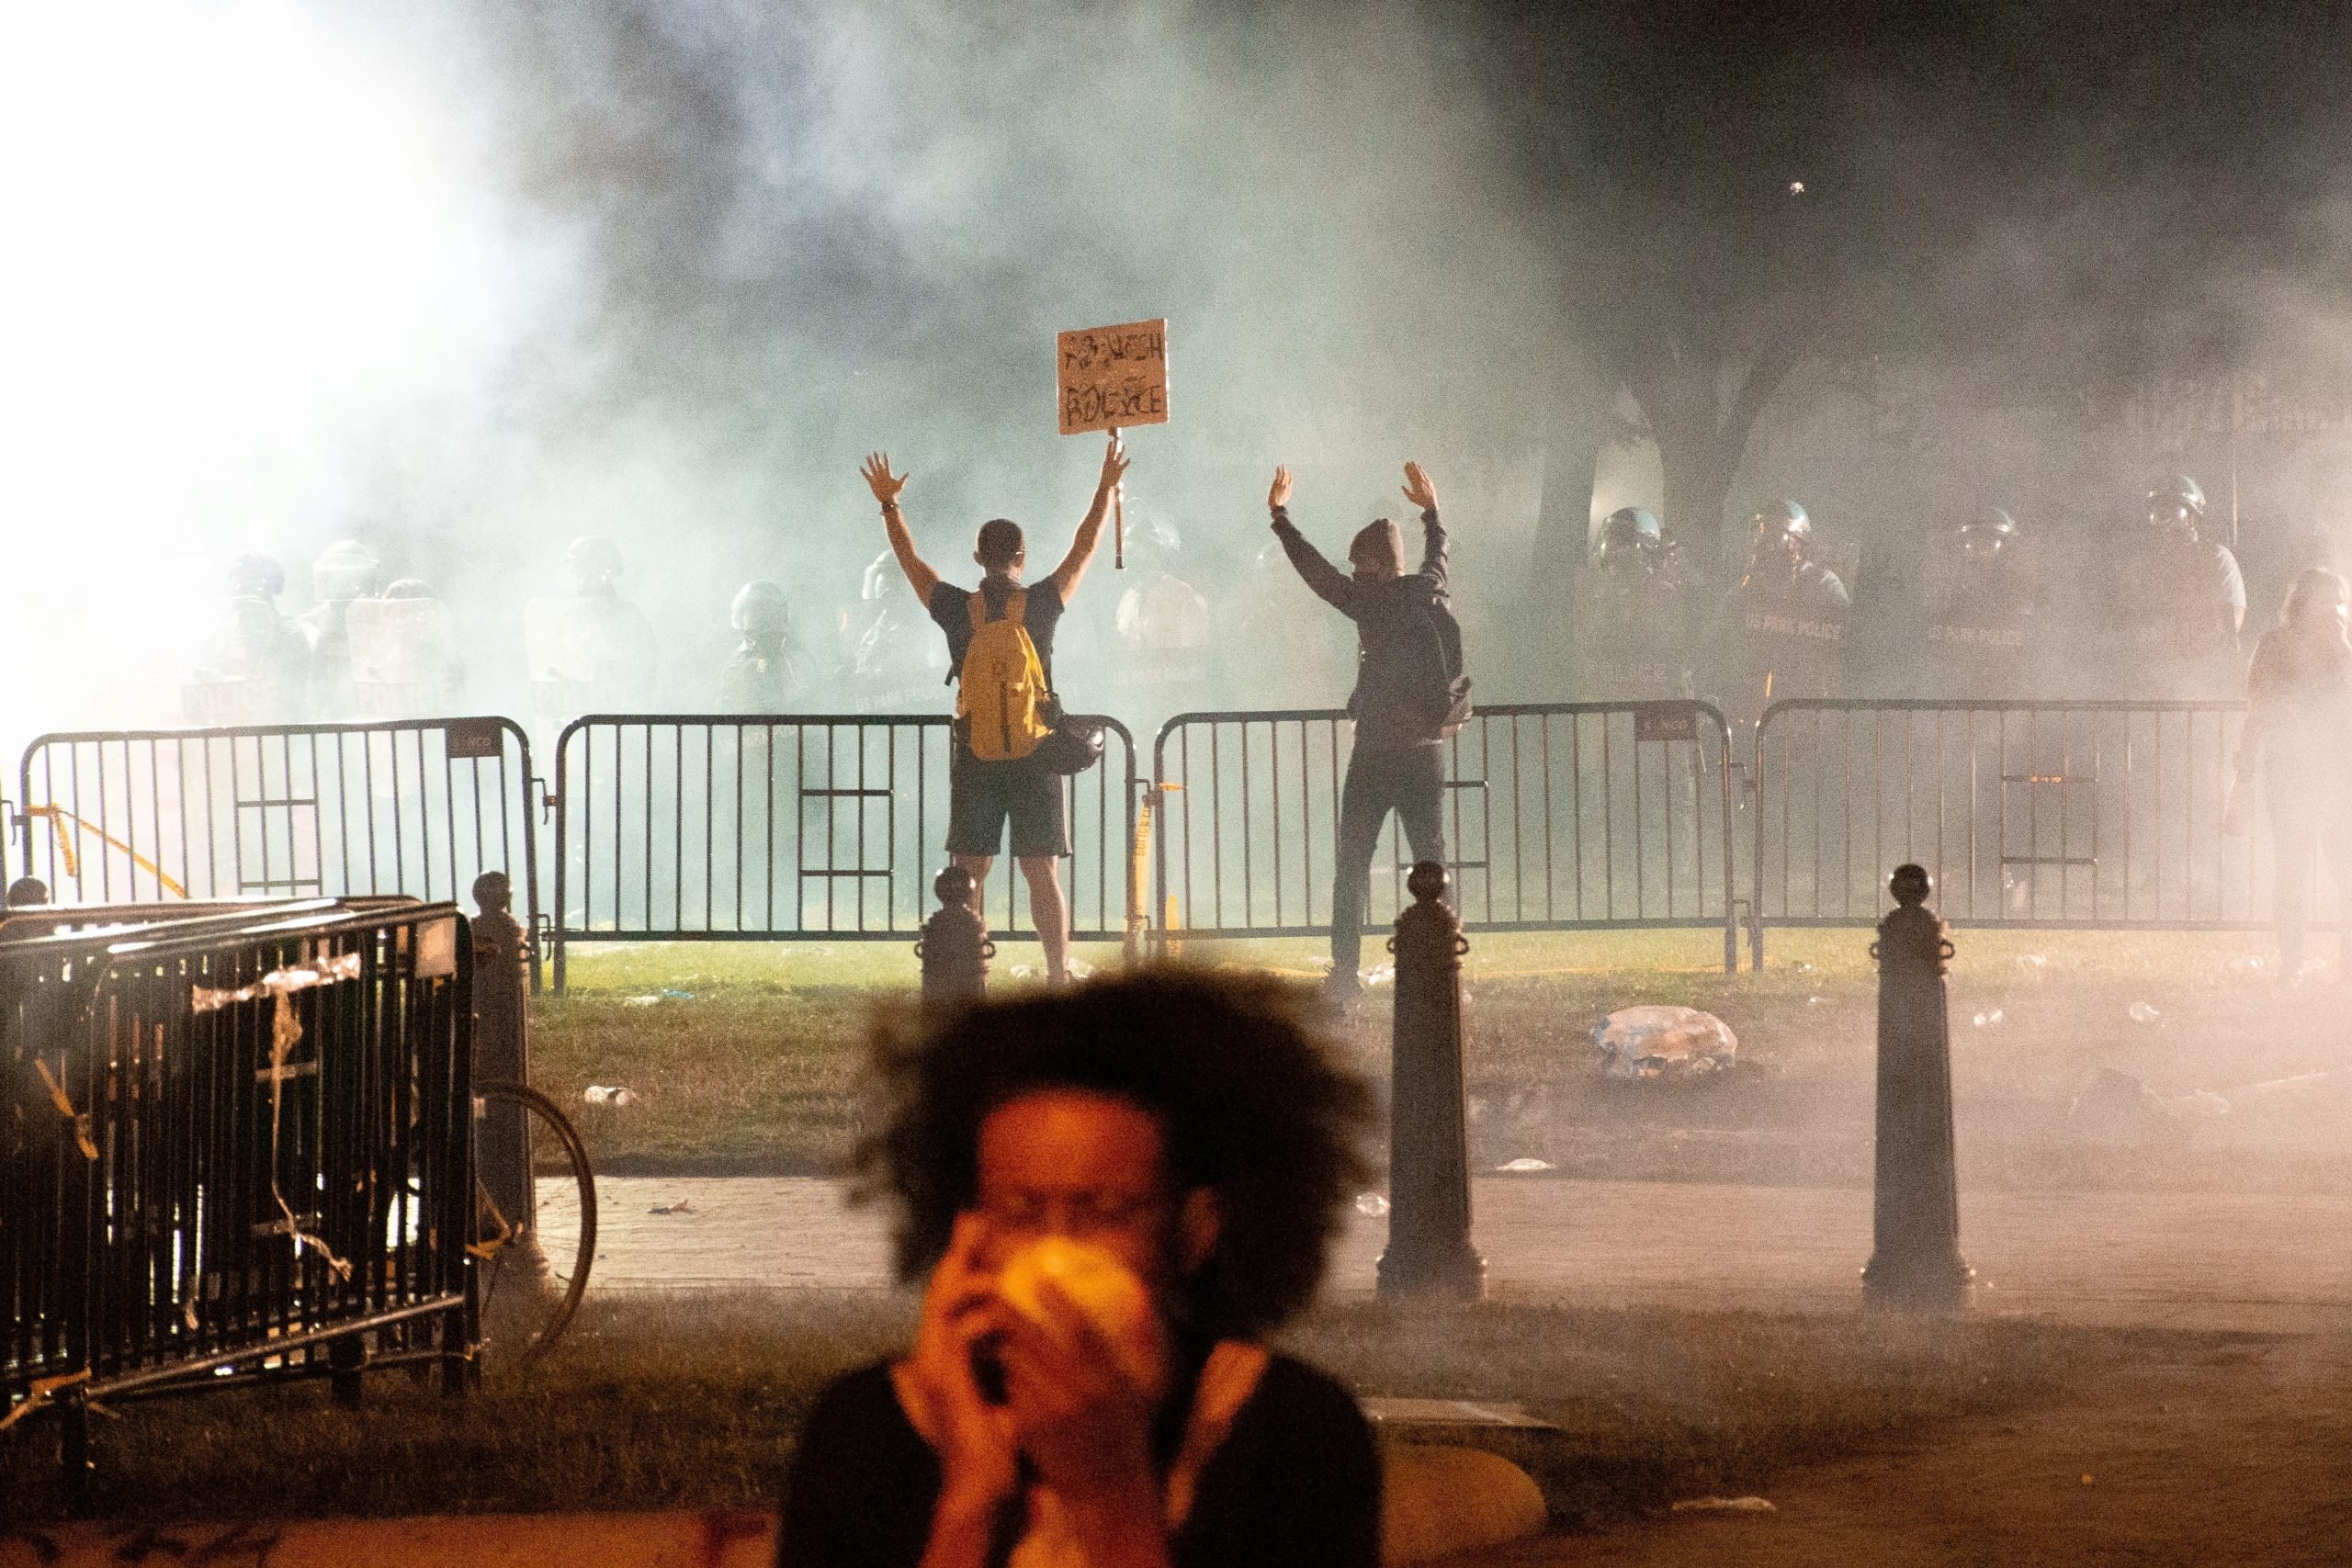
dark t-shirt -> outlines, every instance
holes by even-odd
[[[1369,1428],[1352,1397],[1335,1382],[1295,1360],[1275,1356],[1201,1474],[1193,1506],[1172,1546],[1176,1568],[1373,1568],[1379,1561],[1379,1464]],[[942,1482],[936,1456],[908,1421],[885,1363],[845,1374],[821,1393],[806,1424],[786,1481],[778,1560],[781,1568],[915,1568],[922,1557]],[[1014,1541],[1001,1540],[996,1560],[1001,1562]]]
[[[975,591],[959,588],[942,581],[935,585],[926,609],[946,637],[950,653],[950,680],[960,669],[972,635],[969,604]],[[1051,686],[1053,635],[1065,608],[1059,591],[1049,581],[1026,586],[1023,623]],[[977,592],[985,596],[989,619],[1000,618],[1013,583],[985,581]]]

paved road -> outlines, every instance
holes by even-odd
[[[2232,1195],[2033,1194],[2001,1192],[1962,1197],[1962,1249],[1979,1274],[1976,1310],[2090,1323],[2299,1331],[2352,1328],[2352,1199]],[[1838,1311],[1854,1303],[1871,1237],[1870,1195],[1863,1190],[1494,1178],[1475,1182],[1476,1241],[1487,1258],[1493,1295],[1608,1306],[1634,1304]],[[601,1181],[597,1288],[752,1287],[885,1288],[889,1281],[886,1225],[876,1213],[845,1209],[833,1184],[818,1179],[607,1178]],[[1329,1288],[1340,1292],[1369,1292],[1386,1221],[1356,1215],[1340,1248]],[[688,1212],[654,1214],[683,1199]]]

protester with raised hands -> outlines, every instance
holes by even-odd
[[[887,453],[871,453],[861,471],[881,509],[889,546],[914,592],[947,639],[958,700],[949,778],[948,854],[973,877],[975,912],[981,911],[986,877],[1006,838],[1029,887],[1031,914],[1052,986],[1068,983],[1069,918],[1057,862],[1071,852],[1063,783],[1039,751],[1063,719],[1052,676],[1054,632],[1097,549],[1104,519],[1128,461],[1116,431],[1108,436],[1096,491],[1065,557],[1046,579],[1024,586],[1025,537],[1010,518],[989,519],[978,530],[973,558],[985,575],[978,588],[968,591],[946,582],[918,553],[899,501],[910,476],[893,471]]]
[[[1420,513],[1424,547],[1419,570],[1405,573],[1403,536],[1394,521],[1377,517],[1356,534],[1349,548],[1350,574],[1343,575],[1295,529],[1287,512],[1294,483],[1288,468],[1278,467],[1267,498],[1273,532],[1294,567],[1312,591],[1355,624],[1359,640],[1359,674],[1347,705],[1355,733],[1341,793],[1332,898],[1330,994],[1345,1004],[1362,994],[1359,963],[1372,856],[1389,812],[1396,813],[1416,861],[1445,861],[1446,850],[1441,810],[1446,768],[1440,742],[1456,732],[1470,716],[1469,680],[1464,671],[1460,632],[1449,605],[1447,534],[1440,521],[1435,486],[1420,464],[1407,462],[1403,495]]]

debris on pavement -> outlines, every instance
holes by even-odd
[[[2078,1137],[2098,1144],[2136,1145],[2190,1121],[2218,1119],[2231,1114],[2231,1100],[2211,1090],[2198,1090],[2173,1097],[2161,1096],[2136,1077],[2107,1066],[2076,1096],[2068,1111],[2067,1123]]]
[[[1724,1021],[1713,1014],[1687,1007],[1651,1005],[1619,1010],[1597,1024],[1592,1034],[1602,1077],[1638,1081],[1701,1077],[1729,1067],[1737,1050],[1736,1037]]]
[[[2131,1005],[2128,1015],[2135,1021],[2144,1024],[2153,1024],[2161,1021],[2163,1014],[2149,1002],[2138,1001]]]
[[[1974,1027],[1981,1029],[1997,1027],[2005,1021],[2005,1010],[1996,1008],[1975,1013],[1973,1021]]]
[[[1755,1513],[1776,1512],[1775,1506],[1762,1496],[1751,1495],[1726,1497],[1713,1495],[1675,1501],[1670,1506],[1671,1512],[1747,1512]]]
[[[669,1204],[652,1206],[648,1211],[650,1215],[692,1215],[699,1213],[687,1199],[680,1199]]]
[[[632,1090],[625,1087],[598,1085],[592,1084],[586,1088],[582,1097],[585,1103],[595,1105],[627,1106],[635,1103],[639,1097]]]
[[[1550,1170],[1555,1168],[1551,1162],[1529,1156],[1520,1156],[1495,1168],[1497,1173],[1532,1173]]]

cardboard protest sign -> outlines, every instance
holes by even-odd
[[[1166,320],[1161,319],[1057,333],[1057,398],[1060,432],[1067,434],[1165,423],[1169,420],[1169,374]]]

